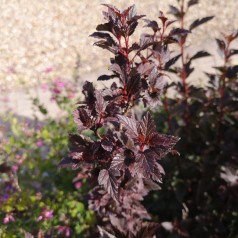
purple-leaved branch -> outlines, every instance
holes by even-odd
[[[103,4],[107,10],[103,12],[106,22],[97,26],[97,31],[90,36],[98,39],[95,45],[107,50],[114,54],[110,68],[111,74],[99,76],[98,81],[114,79],[118,80],[112,83],[110,87],[99,90],[95,89],[92,83],[85,82],[82,92],[84,96],[84,100],[80,102],[74,113],[74,119],[78,129],[78,134],[70,135],[70,151],[67,157],[61,160],[60,167],[69,167],[80,170],[81,177],[87,178],[93,188],[90,192],[89,205],[101,218],[99,232],[106,237],[114,237],[113,235],[107,236],[108,232],[113,234],[117,233],[117,237],[138,237],[137,235],[144,231],[148,238],[153,230],[152,224],[148,225],[144,220],[149,220],[150,216],[140,201],[151,191],[159,189],[164,170],[160,163],[161,159],[171,151],[176,152],[173,148],[180,138],[158,133],[156,129],[156,125],[150,113],[146,112],[140,121],[131,109],[142,103],[147,110],[160,104],[160,97],[166,82],[166,74],[163,68],[168,66],[170,53],[169,45],[177,42],[178,35],[189,34],[188,30],[175,28],[169,29],[174,22],[170,20],[160,11],[159,22],[146,19],[146,27],[152,29],[152,34],[142,34],[138,43],[131,44],[131,36],[138,25],[138,21],[142,19],[145,15],[137,15],[134,4],[122,12],[112,5]]]

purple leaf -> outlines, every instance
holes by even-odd
[[[136,161],[136,165],[135,163],[136,168],[136,172],[139,177],[148,178],[150,178],[151,174],[153,174],[154,170],[155,162],[155,154],[150,150],[146,150],[142,153],[139,153],[137,158]]]
[[[110,70],[116,73],[116,75],[117,73],[119,77],[121,82],[122,82],[123,86],[126,82],[127,78],[125,71],[125,69],[120,67],[119,64],[115,63],[110,66]]]
[[[128,81],[126,85],[127,89],[127,93],[129,97],[133,96],[136,97],[138,96],[140,92],[140,88],[141,84],[140,75],[138,74],[133,75],[135,76],[129,77]]]
[[[98,77],[97,81],[106,81],[111,79],[115,77],[115,75],[102,75]]]
[[[92,37],[102,39],[106,39],[104,40],[111,39],[109,40],[114,41],[111,36],[110,34],[101,32],[95,32],[89,36]]]
[[[169,13],[173,15],[178,18],[182,16],[180,15],[184,13],[181,13],[179,9],[177,7],[170,5],[169,6]]]
[[[189,0],[187,4],[188,9],[189,7],[199,3],[199,0]]]
[[[141,48],[141,50],[147,49],[145,48],[153,42],[153,37],[152,39],[151,35],[146,34],[142,34],[140,38],[140,40],[139,44]]]
[[[102,170],[101,170],[98,177],[98,182],[100,186],[101,184],[104,188],[113,199],[118,200],[118,184],[116,178],[112,172],[112,171],[104,169]]]
[[[95,97],[95,90],[92,83],[87,81],[86,81],[83,86],[83,90],[82,91],[85,97],[85,102],[89,108],[90,108],[94,107],[95,101],[96,100]]]
[[[73,159],[70,157],[67,157],[63,158],[59,164],[59,167],[62,168],[70,168],[75,169],[79,168],[80,164],[78,160]]]
[[[120,11],[114,6],[110,4],[101,4],[104,6],[108,7],[108,9],[109,9],[115,13],[118,14],[120,14]]]
[[[148,179],[144,178],[143,181],[145,188],[149,191],[151,191],[160,190],[161,188],[158,184],[154,182],[150,179]]]
[[[148,75],[150,74],[152,70],[155,66],[154,64],[150,62],[147,62],[143,64],[142,62],[137,69],[138,73],[140,73],[142,75]]]
[[[74,120],[78,127],[79,132],[80,131],[90,128],[92,126],[92,122],[90,117],[87,112],[84,108],[80,108],[80,107],[76,109],[73,114],[74,114]]]
[[[97,31],[105,31],[112,32],[112,25],[109,21],[109,23],[99,24],[96,28]]]
[[[113,145],[112,141],[105,139],[103,139],[101,143],[101,147],[102,146],[104,150],[111,152],[113,149]]]
[[[159,29],[158,23],[155,21],[151,21],[147,19],[144,19],[144,20],[147,24],[143,26],[146,27],[152,28],[153,31],[158,31]]]
[[[163,134],[155,134],[150,140],[150,145],[155,151],[159,156],[159,158],[163,157],[165,155],[170,152],[170,151],[175,145],[179,140],[179,138],[177,137],[172,136]]]
[[[190,33],[190,31],[185,29],[177,28],[173,29],[172,29],[169,34],[169,36],[180,35],[181,34],[185,35],[189,33]]]
[[[203,57],[211,56],[208,52],[204,51],[200,51],[198,52],[189,59],[192,60],[197,59]]]
[[[145,115],[140,123],[140,134],[141,132],[144,137],[145,137],[145,141],[147,141],[152,134],[156,132],[156,126],[154,121],[151,116],[149,112],[147,112],[146,115]]]
[[[197,19],[190,25],[189,29],[190,31],[202,24],[203,24],[213,19],[215,17],[213,16],[207,16],[209,17],[200,18],[202,19]]]
[[[125,164],[124,157],[122,155],[118,154],[119,155],[116,155],[113,159],[111,163],[110,169],[115,170],[124,170],[125,166]]]
[[[138,128],[138,124],[136,120],[125,116],[119,115],[117,117],[122,125],[126,128],[126,133],[129,137],[133,138],[137,138],[138,137],[138,133],[137,128]]]
[[[113,43],[115,42],[108,40],[103,40],[96,42],[93,44],[104,49],[106,49],[115,54],[118,53],[118,46]]]
[[[151,175],[152,180],[153,180],[157,182],[162,183],[162,174],[165,174],[163,167],[157,162],[155,164],[153,173]]]
[[[105,101],[102,95],[102,92],[100,91],[96,91],[96,97],[95,108],[98,114],[100,114],[104,112],[105,112],[105,110],[108,104],[109,103]]]
[[[130,36],[133,34],[138,24],[138,22],[134,21],[136,22],[132,22],[129,27],[128,30],[128,31],[127,35]]]
[[[166,27],[170,26],[172,24],[178,20],[170,20],[172,21],[167,21],[166,23]]]
[[[181,54],[178,55],[172,58],[166,63],[164,67],[166,69],[164,70],[168,70],[171,66],[177,62],[177,61],[181,56]]]

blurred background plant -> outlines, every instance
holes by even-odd
[[[38,235],[38,237],[73,237],[72,236],[88,237],[88,231],[95,220],[93,212],[87,209],[84,195],[88,188],[84,181],[77,177],[77,172],[68,171],[66,170],[59,172],[58,165],[60,158],[64,157],[67,152],[68,140],[68,133],[76,130],[70,113],[64,113],[71,111],[76,96],[75,91],[78,86],[74,83],[65,80],[61,78],[56,78],[52,83],[47,85],[48,89],[51,94],[51,99],[55,101],[60,109],[64,112],[54,120],[48,114],[48,109],[46,105],[42,104],[38,98],[31,99],[35,112],[40,111],[44,116],[44,121],[39,121],[36,115],[34,120],[19,118],[12,113],[4,116],[1,121],[10,124],[9,128],[2,133],[0,161],[0,206],[1,208],[0,217],[1,222],[0,231],[0,237],[23,237],[27,234]]]

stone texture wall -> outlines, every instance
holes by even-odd
[[[57,75],[61,75],[65,77],[71,77],[73,71],[76,66],[78,56],[80,56],[80,74],[107,67],[105,64],[108,60],[109,53],[96,47],[91,47],[94,40],[87,37],[94,31],[97,24],[103,21],[101,13],[103,7],[99,5],[102,3],[109,3],[115,5],[120,9],[135,3],[137,7],[137,13],[146,14],[149,19],[157,19],[159,9],[168,12],[168,4],[176,4],[178,0],[139,0],[135,1],[129,0],[102,0],[24,0],[1,0],[0,6],[0,86],[8,88],[25,83],[30,85],[45,79],[47,72],[52,71],[51,73]],[[200,4],[196,7],[192,7],[187,21],[201,17],[211,15],[216,15],[215,19],[194,32],[191,38],[195,43],[201,45],[201,43],[219,35],[220,31],[238,29],[238,15],[236,12],[238,8],[238,0],[200,0]]]

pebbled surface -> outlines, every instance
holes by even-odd
[[[168,11],[168,4],[177,4],[177,0],[168,0],[164,1],[152,0],[136,0],[138,1],[126,0],[115,1],[109,0],[46,0],[42,1],[36,0],[1,0],[0,9],[1,14],[0,21],[0,89],[10,89],[21,86],[31,86],[50,79],[56,76],[71,77],[76,68],[78,69],[77,61],[79,55],[80,61],[79,74],[89,73],[102,68],[106,69],[109,61],[109,53],[96,47],[91,47],[94,40],[87,37],[94,31],[97,24],[103,21],[101,13],[102,9],[101,3],[110,3],[115,5],[119,8],[124,8],[136,2],[137,12],[142,14],[146,14],[149,19],[156,19],[158,15],[159,10]],[[208,40],[218,36],[220,31],[238,29],[238,16],[236,12],[238,5],[238,1],[230,0],[200,0],[200,4],[196,7],[192,8],[187,20],[189,23],[193,19],[210,15],[216,15],[215,19],[194,32],[191,37],[191,41],[198,45],[203,44],[204,40]],[[47,72],[51,71],[50,76]],[[139,31],[136,37],[140,35]]]

